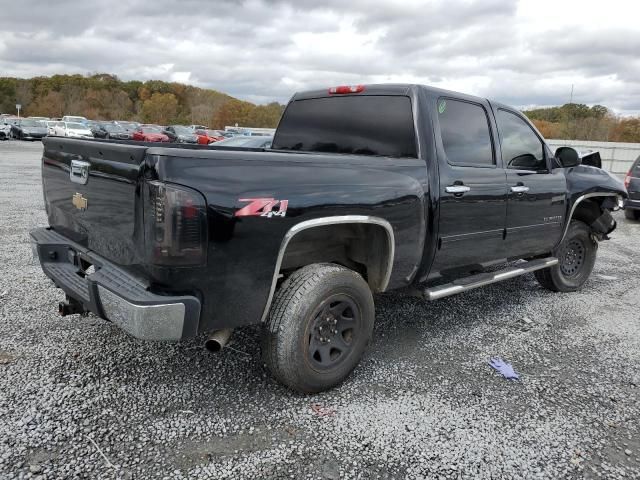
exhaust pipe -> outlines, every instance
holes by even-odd
[[[216,353],[221,351],[227,343],[233,332],[233,329],[224,329],[215,331],[209,336],[204,345],[207,350],[213,353]]]

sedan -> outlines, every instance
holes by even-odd
[[[209,144],[223,140],[228,137],[220,130],[210,130],[196,130],[196,134],[198,138],[198,144]]]
[[[11,126],[11,137],[23,140],[39,140],[46,136],[48,132],[45,124],[39,120],[25,119],[20,119]]]
[[[11,125],[8,123],[3,120],[5,119],[0,119],[0,140],[8,140],[10,136],[11,129]]]
[[[93,138],[93,135],[90,129],[83,123],[61,121],[56,123],[53,127],[53,131],[55,136],[61,136],[73,138]]]
[[[128,140],[132,138],[132,132],[127,131],[124,127],[118,124],[107,122],[103,122],[101,123],[97,123],[91,130],[95,138],[111,139]]]
[[[215,143],[215,146],[242,148],[270,148],[273,140],[273,136],[238,136],[230,138]]]
[[[162,132],[168,136],[171,142],[178,143],[189,143],[193,144],[198,143],[198,138],[196,134],[189,128],[185,126],[177,125],[170,125]]]
[[[170,142],[169,137],[165,134],[163,132],[161,127],[153,125],[142,125],[134,131],[132,135],[132,139],[137,141],[152,142]]]

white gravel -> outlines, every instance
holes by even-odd
[[[235,332],[231,348],[216,356],[202,349],[202,339],[171,345],[139,342],[97,317],[57,317],[56,306],[62,295],[31,261],[28,230],[46,224],[39,175],[40,143],[0,142],[0,458],[0,478],[383,478],[640,478],[640,272],[640,224],[615,215],[620,225],[610,241],[602,243],[594,274],[582,292],[556,295],[540,288],[531,275],[429,304],[394,294],[378,296],[375,341],[358,369],[340,388],[315,396],[299,396],[274,383],[260,363],[257,326]],[[522,375],[519,383],[502,379],[486,365],[490,357],[500,355]]]

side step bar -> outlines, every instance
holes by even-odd
[[[458,279],[450,283],[425,289],[423,293],[424,298],[428,300],[435,300],[505,280],[538,270],[550,267],[558,264],[558,260],[555,256],[533,260],[495,272],[486,273],[482,273]]]

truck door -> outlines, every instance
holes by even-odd
[[[509,258],[523,257],[550,252],[559,240],[562,234],[566,209],[566,181],[563,168],[552,169],[550,153],[542,140],[526,120],[517,112],[500,107],[495,111],[500,141],[502,159],[506,170],[508,191],[505,247]]]
[[[442,97],[437,100],[437,121],[435,125],[440,183],[440,196],[438,250],[431,271],[435,273],[458,267],[475,266],[505,259],[505,254],[503,238],[506,219],[506,175],[494,146],[497,133],[491,120],[489,104],[449,97]]]

